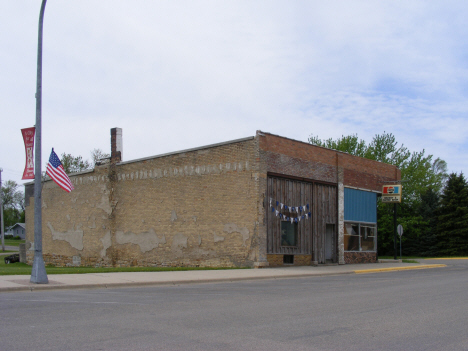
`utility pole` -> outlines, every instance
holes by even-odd
[[[0,230],[2,247],[2,251],[5,251],[4,234],[4,221],[3,202],[3,194],[1,190],[2,186],[2,173],[3,169],[1,167],[0,170],[0,218],[1,216],[0,223]]]
[[[382,183],[399,183],[394,185],[384,185],[382,193],[382,202],[387,203],[394,203],[393,210],[394,233],[393,237],[394,245],[394,260],[398,259],[397,258],[397,207],[398,203],[401,203],[402,197],[402,191],[403,187],[401,183],[409,182],[406,180],[394,180],[390,181],[385,181]]]
[[[43,21],[45,6],[47,0],[43,0],[41,6],[39,19],[38,38],[37,71],[36,108],[36,114],[35,163],[34,199],[34,258],[30,281],[31,283],[42,284],[48,284],[48,279],[42,253],[42,199],[41,195],[42,191],[41,180],[42,175],[41,164],[41,127],[42,123],[41,119],[42,101],[42,47],[43,25]]]

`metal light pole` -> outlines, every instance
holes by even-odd
[[[4,236],[4,221],[3,202],[3,195],[1,190],[2,184],[2,177],[1,177],[3,169],[1,167],[0,169],[0,218],[1,216],[0,223],[0,231],[2,247],[2,251],[5,251]]]
[[[42,47],[43,25],[43,21],[45,6],[47,0],[43,0],[41,6],[39,19],[38,40],[37,73],[36,106],[36,127],[35,152],[35,170],[34,193],[34,258],[30,282],[38,284],[48,284],[48,279],[42,254],[42,212],[41,207],[42,203],[41,194],[42,190],[41,183],[42,170],[41,169],[41,123],[42,72]]]

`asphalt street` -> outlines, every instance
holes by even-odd
[[[447,267],[435,269],[382,272],[367,274],[350,274],[210,283],[103,289],[58,290],[0,293],[0,344],[2,350],[268,350],[468,350],[466,292],[468,288],[468,260],[446,260]]]

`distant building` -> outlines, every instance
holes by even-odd
[[[76,190],[66,193],[51,181],[44,182],[42,195],[43,237],[43,254],[46,264],[100,266],[257,266],[304,265],[334,263],[376,262],[377,256],[377,200],[384,182],[400,180],[400,171],[394,166],[354,156],[341,152],[259,131],[252,137],[130,161],[122,161],[122,130],[114,127],[111,131],[111,162],[97,166],[93,170],[69,175]],[[27,245],[32,249],[34,220],[33,183],[27,183],[26,188],[26,207]],[[32,262],[34,252],[30,248],[27,262]]]
[[[11,235],[15,237],[17,236],[24,240],[26,236],[26,227],[25,223],[16,223],[16,224],[8,228],[6,232],[5,231],[5,235]]]

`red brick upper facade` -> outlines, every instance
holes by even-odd
[[[259,131],[258,135],[261,158],[268,172],[282,174],[294,177],[300,177],[317,181],[332,183],[338,183],[338,171],[343,170],[343,182],[344,186],[360,188],[376,191],[381,191],[384,181],[399,180],[401,176],[400,170],[395,166],[351,155],[343,152],[325,148]]]

